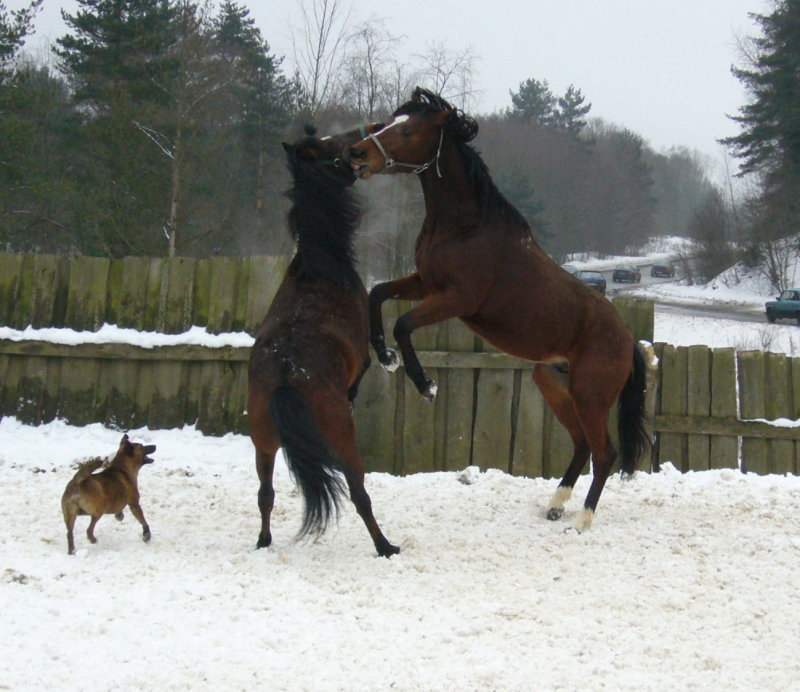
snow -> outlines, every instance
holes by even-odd
[[[13,690],[60,689],[99,690],[349,690],[792,689],[800,674],[796,650],[800,604],[800,478],[744,475],[733,469],[682,474],[667,464],[659,474],[638,473],[631,481],[609,478],[592,530],[579,534],[566,530],[588,489],[588,476],[582,476],[562,521],[547,522],[543,512],[558,480],[517,478],[498,471],[420,474],[402,478],[372,472],[366,477],[377,518],[389,539],[400,544],[403,552],[389,560],[376,557],[368,534],[352,507],[346,506],[337,525],[317,541],[293,542],[303,507],[282,461],[277,464],[273,547],[254,550],[259,524],[251,444],[246,436],[205,437],[194,430],[130,431],[133,440],[156,445],[155,462],[140,472],[142,506],[154,536],[143,544],[139,525],[128,515],[121,524],[105,516],[96,527],[97,545],[87,543],[85,517],[76,525],[76,556],[68,556],[58,500],[79,459],[114,453],[121,434],[96,425],[79,428],[56,422],[32,428],[7,417],[0,422],[0,479],[3,491],[0,555],[0,686]]]
[[[682,474],[666,462],[659,474],[638,473],[631,481],[609,478],[591,530],[580,534],[568,529],[588,490],[589,476],[582,476],[560,522],[546,521],[543,512],[559,480],[513,477],[492,469],[402,476],[369,473],[366,482],[382,531],[403,550],[391,559],[377,558],[363,523],[347,503],[338,523],[317,541],[293,541],[301,522],[302,502],[282,461],[277,464],[272,547],[254,550],[259,527],[252,445],[246,436],[205,437],[195,429],[129,431],[132,440],[157,445],[154,462],[140,472],[141,503],[154,537],[145,545],[135,519],[101,519],[93,546],[85,538],[86,518],[77,520],[75,556],[68,556],[59,499],[79,460],[114,454],[122,433],[94,425],[76,428],[59,421],[33,428],[8,417],[0,420],[0,512],[0,688],[15,690],[530,690],[794,689],[800,672],[796,649],[800,634],[800,477],[758,476],[729,469]],[[657,313],[656,340],[710,342],[726,333],[720,320]],[[240,345],[240,335],[204,335],[195,330],[170,341]],[[144,346],[160,345],[161,335],[134,334],[108,327],[107,336]],[[767,327],[794,333],[795,326],[734,323],[728,338],[744,339],[749,330]],[[18,338],[85,339],[89,334],[61,329],[59,334],[30,333]],[[692,288],[691,299],[711,303],[715,290]],[[757,292],[749,286],[724,300],[754,300]]]

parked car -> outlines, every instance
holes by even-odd
[[[632,283],[641,283],[641,272],[635,267],[631,265],[623,265],[614,269],[612,275],[612,281],[616,283],[621,283],[625,282]]]
[[[785,290],[773,301],[767,301],[765,304],[765,310],[767,321],[772,323],[779,319],[795,319],[800,326],[800,288],[790,288]]]
[[[671,278],[675,276],[675,266],[668,264],[655,264],[651,266],[651,271],[650,273],[651,277],[660,277]]]
[[[598,271],[585,270],[575,271],[574,276],[585,283],[591,288],[598,291],[601,295],[605,295],[607,284],[606,280],[602,273]]]

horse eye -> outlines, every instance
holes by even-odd
[[[403,137],[408,138],[412,137],[411,136],[411,132],[407,129],[409,128],[404,128],[402,133]]]

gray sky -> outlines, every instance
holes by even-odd
[[[453,52],[470,47],[478,57],[476,86],[480,91],[475,113],[489,113],[510,106],[509,91],[528,78],[546,79],[558,95],[573,83],[593,106],[590,114],[637,132],[658,151],[678,144],[696,149],[718,160],[722,153],[716,139],[738,133],[738,127],[726,117],[744,103],[745,94],[739,82],[730,74],[730,64],[739,63],[735,37],[755,33],[756,27],[746,13],[769,11],[769,0],[405,0],[381,3],[370,0],[352,0],[351,24],[378,17],[392,34],[403,37],[397,56],[423,53],[431,42],[442,41]],[[291,26],[300,26],[297,0],[239,0],[250,12],[275,53],[286,56],[285,66],[291,68]],[[38,40],[52,39],[65,33],[58,11],[62,7],[73,13],[77,6],[76,0],[47,0],[36,24]],[[26,5],[28,0],[5,0],[10,10]]]

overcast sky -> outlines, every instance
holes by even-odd
[[[752,34],[757,30],[747,12],[768,12],[770,0],[403,0],[385,3],[372,0],[351,0],[351,24],[378,17],[392,34],[403,37],[398,57],[424,52],[431,42],[443,41],[452,52],[470,47],[477,57],[478,114],[501,110],[510,105],[509,91],[528,78],[546,79],[558,95],[573,83],[593,106],[590,114],[632,129],[659,151],[675,145],[691,147],[717,159],[722,155],[716,139],[740,132],[725,114],[735,114],[746,98],[741,85],[730,73],[731,64],[738,63],[736,36]],[[291,66],[291,26],[300,27],[298,0],[239,0],[250,12],[275,53],[286,56],[286,68]],[[58,16],[61,7],[74,13],[76,0],[46,0],[36,24],[38,41],[52,40],[66,31]],[[28,0],[5,0],[11,10],[28,4]],[[349,0],[339,0],[346,7]]]

